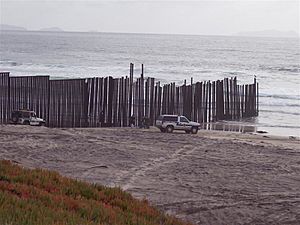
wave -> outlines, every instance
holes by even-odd
[[[276,66],[270,67],[271,66],[260,65],[259,68],[265,70],[276,71],[285,72],[296,73],[300,73],[300,65],[292,65],[289,67],[280,67]]]
[[[300,95],[284,95],[270,94],[266,94],[260,93],[259,95],[260,99],[261,97],[264,98],[270,98],[283,99],[298,100],[300,100]]]
[[[44,66],[47,68],[65,68],[66,66],[59,64],[45,64]]]
[[[270,103],[271,104],[265,103],[261,103],[260,101],[259,105],[265,107],[263,106],[272,107],[292,107],[290,108],[296,107],[300,107],[300,104],[291,104],[283,102],[282,104],[278,103],[274,104]]]
[[[296,129],[300,129],[300,126],[287,125],[275,124],[271,124],[261,123],[257,125],[267,127],[282,128],[289,128]]]
[[[0,66],[16,66],[21,65],[17,63],[17,62],[9,60],[0,60]]]
[[[231,72],[227,72],[225,71],[222,73],[236,76],[239,75],[244,75],[247,73],[238,71]]]
[[[214,71],[209,70],[202,70],[198,72],[201,73],[210,73]]]
[[[220,48],[218,49],[206,49],[206,51],[211,52],[237,52],[246,53],[250,53],[254,51],[246,50],[235,49],[229,48]]]
[[[61,64],[42,64],[26,63],[22,64],[15,61],[7,60],[0,60],[0,68],[3,67],[7,67],[7,68],[11,67],[15,67],[19,66],[23,68],[19,70],[32,70],[33,73],[35,73],[35,71],[46,71],[47,74],[49,71],[65,69],[68,66]],[[73,67],[75,71],[74,65],[69,67]],[[12,69],[13,71],[13,68]]]
[[[299,73],[300,71],[300,69],[298,68],[291,68],[293,69],[289,68],[287,68],[281,67],[283,68],[279,68],[278,71],[286,71],[290,72]]]
[[[289,112],[281,110],[269,110],[261,109],[258,111],[262,112],[277,113],[283,114],[290,115],[300,116],[300,113],[298,112]]]

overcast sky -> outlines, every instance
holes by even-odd
[[[90,31],[115,32],[159,33],[230,35],[242,31],[253,31],[274,29],[284,31],[292,30],[299,33],[299,0],[295,1],[220,1],[204,1],[200,0],[188,1],[160,1],[156,0],[140,1],[127,1],[123,0],[107,1],[98,0],[86,1],[75,1],[67,0],[63,1],[55,0],[50,1],[44,0],[37,0],[33,1],[25,0],[0,0],[1,6],[1,19],[0,23],[20,26],[34,30],[47,27],[58,27],[68,31]]]

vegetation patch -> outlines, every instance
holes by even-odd
[[[171,216],[166,215],[153,207],[145,200],[137,200],[127,193],[118,188],[110,188],[99,185],[84,182],[60,176],[57,172],[48,171],[40,169],[36,169],[32,170],[23,168],[8,161],[1,160],[0,163],[0,224],[16,224],[20,225],[63,224],[87,224],[91,225],[96,224],[108,225],[109,224],[123,225],[127,224],[146,225],[160,225],[164,224],[180,225],[187,224]]]

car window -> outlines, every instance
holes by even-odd
[[[181,116],[180,118],[180,122],[189,122],[189,120],[185,117]]]
[[[160,120],[160,121],[164,119],[162,118],[164,117],[160,116],[156,119],[159,120]]]
[[[177,116],[164,116],[163,121],[176,122],[177,122]]]
[[[27,118],[31,117],[30,116],[30,112],[22,112],[22,117]]]
[[[13,114],[11,115],[15,116],[19,116],[19,112],[15,111],[11,113]]]

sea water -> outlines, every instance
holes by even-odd
[[[252,83],[255,75],[259,84],[259,117],[247,119],[240,121],[248,126],[255,126],[257,130],[264,130],[272,134],[290,136],[300,136],[300,38],[270,38],[248,37],[179,35],[137,34],[102,33],[56,32],[32,32],[0,31],[0,71],[8,71],[13,75],[50,75],[52,79],[59,78],[81,78],[99,76],[111,76],[115,77],[129,75],[129,62],[135,63],[135,77],[140,75],[140,63],[145,65],[145,76],[155,77],[162,82],[175,82],[181,85],[185,79],[189,80],[192,76],[195,81],[213,80],[236,76],[239,83]]]

